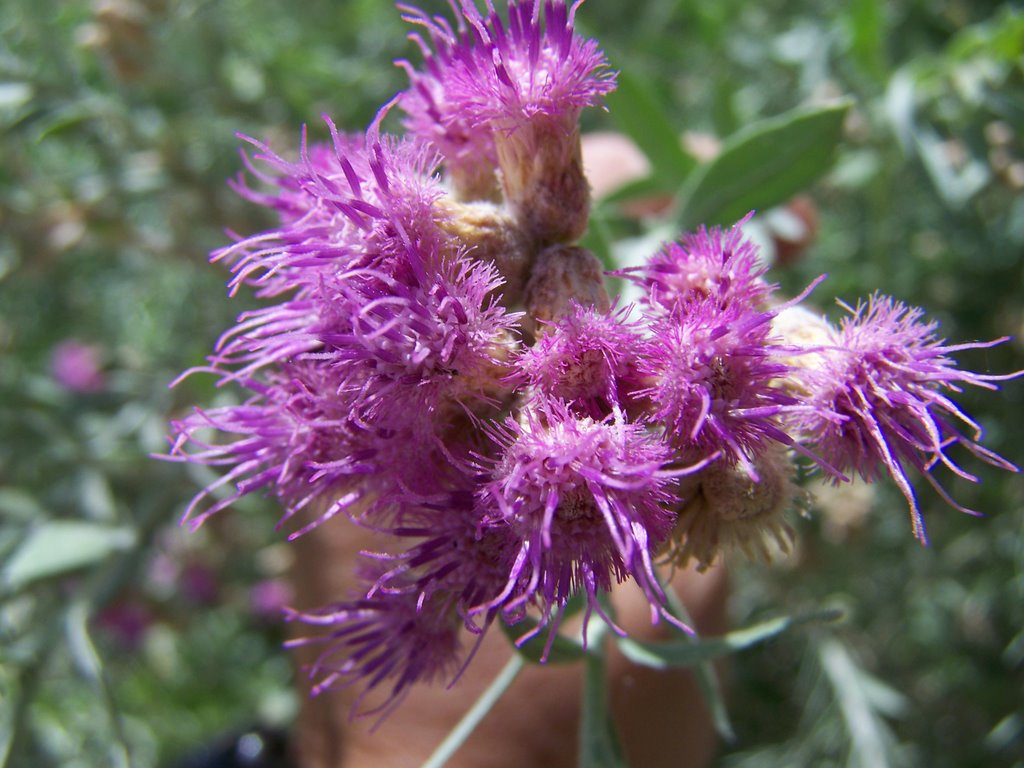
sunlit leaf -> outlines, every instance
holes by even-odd
[[[894,739],[882,715],[902,709],[906,705],[902,695],[870,676],[857,666],[841,643],[834,640],[826,640],[819,645],[819,659],[834,692],[849,736],[851,756],[850,765],[862,768],[883,768],[894,764],[893,753]]]
[[[848,99],[825,106],[795,110],[780,116],[755,123],[726,140],[718,156],[696,170],[684,185],[674,220],[681,229],[690,230],[700,224],[733,223],[752,210],[762,210],[784,202],[796,193],[806,188],[831,168],[841,138],[843,121],[852,104]]]
[[[848,5],[845,15],[851,55],[865,73],[876,80],[881,80],[885,74],[885,4],[880,0],[854,0]]]
[[[17,589],[36,581],[76,570],[102,560],[113,553],[131,547],[135,540],[135,533],[131,528],[105,525],[82,521],[54,520],[42,524],[32,530],[7,562],[0,574],[0,585],[9,589]]]

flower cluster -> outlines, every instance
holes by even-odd
[[[579,113],[614,88],[615,77],[595,43],[573,31],[575,11],[562,0],[510,0],[507,19],[461,0],[455,25],[403,5],[423,55],[422,68],[403,61],[411,86],[393,102],[407,114],[405,138],[382,134],[379,119],[362,135],[342,135],[328,119],[331,142],[301,146],[297,161],[287,161],[256,140],[246,164],[257,185],[238,179],[239,194],[278,213],[280,224],[213,253],[232,272],[231,291],[247,285],[267,302],[222,336],[203,370],[248,392],[244,403],[195,412],[174,423],[171,459],[225,468],[220,479],[196,496],[185,516],[195,526],[249,493],[272,493],[284,508],[281,523],[292,539],[319,525],[364,525],[388,536],[393,546],[353,564],[366,588],[318,611],[289,613],[297,621],[327,628],[327,634],[298,642],[326,645],[311,671],[316,691],[338,685],[387,686],[385,712],[416,682],[449,678],[472,656],[464,638],[531,617],[553,639],[571,597],[582,596],[588,619],[614,584],[632,577],[650,602],[651,621],[673,620],[659,578],[659,563],[707,567],[728,547],[766,556],[794,535],[783,515],[798,497],[797,461],[840,482],[890,473],[908,499],[915,536],[924,540],[923,523],[907,471],[915,468],[946,496],[930,472],[938,463],[971,479],[947,454],[955,443],[1002,469],[1016,468],[977,444],[979,429],[947,396],[963,384],[993,388],[999,377],[959,371],[949,354],[985,344],[945,346],[917,311],[880,296],[856,307],[837,329],[797,305],[807,294],[782,302],[741,227],[701,230],[664,246],[645,266],[622,273],[643,295],[636,307],[615,307],[605,292],[600,263],[578,243],[589,216],[588,188],[580,160]]]

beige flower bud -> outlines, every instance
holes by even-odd
[[[538,332],[537,322],[554,322],[569,313],[572,301],[585,306],[592,306],[602,313],[610,310],[610,300],[604,284],[602,264],[591,252],[578,246],[556,245],[543,250],[538,256],[533,266],[525,291],[525,304],[529,316],[524,321],[524,330],[530,333]]]
[[[513,219],[503,207],[490,202],[458,203],[446,199],[437,204],[443,214],[439,223],[449,233],[470,250],[470,256],[476,260],[492,262],[506,281],[502,288],[503,304],[507,307],[520,306],[531,260],[531,252],[525,239]]]
[[[495,142],[506,200],[525,232],[540,245],[575,242],[586,232],[590,208],[590,190],[583,168],[579,129],[575,117],[571,120],[564,118],[536,119],[512,131],[495,131]]]
[[[771,559],[773,548],[789,553],[795,533],[783,516],[796,498],[799,490],[792,480],[793,468],[787,453],[782,447],[767,451],[755,460],[754,465],[759,477],[756,482],[741,467],[718,461],[688,481],[683,488],[685,500],[671,537],[667,559],[682,568],[692,559],[696,560],[700,571],[707,569],[722,551],[739,548],[749,558]]]

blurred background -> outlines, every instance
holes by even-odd
[[[155,462],[149,455],[166,450],[166,422],[195,403],[214,404],[236,396],[198,375],[169,390],[168,382],[201,360],[250,298],[226,299],[226,275],[205,256],[228,240],[224,230],[251,233],[272,223],[224,184],[241,169],[236,132],[267,140],[284,154],[296,147],[302,123],[324,140],[323,111],[349,131],[362,131],[380,104],[405,85],[393,59],[417,56],[394,7],[380,0],[96,0],[4,0],[0,21],[0,766],[174,766],[247,749],[270,766],[298,705],[277,611],[289,600],[289,551],[275,535],[273,503],[249,499],[192,535],[176,525],[189,498],[211,479],[200,468]],[[1024,369],[1024,14],[1015,4],[964,0],[765,0],[650,0],[642,5],[590,0],[579,13],[581,31],[596,37],[631,82],[610,111],[586,114],[586,129],[624,131],[649,144],[651,125],[668,126],[683,140],[679,171],[704,171],[719,148],[748,148],[733,185],[756,188],[763,159],[741,141],[745,131],[797,107],[850,98],[825,155],[803,177],[791,178],[760,220],[773,277],[793,292],[824,271],[831,279],[814,296],[834,318],[833,295],[852,303],[877,289],[927,309],[951,343],[1012,335],[1018,341],[960,356],[963,367],[992,374]],[[719,766],[1024,766],[1024,483],[967,459],[982,483],[947,482],[955,497],[987,517],[961,516],[919,484],[932,547],[913,542],[904,502],[892,486],[824,493],[798,525],[800,550],[778,565],[735,564],[731,610],[735,624],[828,604],[845,608],[845,623],[791,633],[733,659],[729,699],[737,739],[718,757]],[[627,190],[596,207],[594,238],[612,261],[654,243],[687,217],[670,201],[686,180],[662,172],[656,183]],[[1009,381],[1002,392],[966,391],[959,401],[986,427],[986,445],[1019,464],[1024,461],[1024,384]],[[670,200],[659,212],[636,218],[636,200],[656,193]]]

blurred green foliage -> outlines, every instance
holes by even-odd
[[[5,0],[0,27],[0,766],[159,765],[229,729],[256,721],[286,725],[296,707],[278,623],[263,616],[253,587],[279,584],[288,556],[275,539],[271,505],[249,502],[193,536],[174,526],[189,497],[206,481],[198,470],[154,461],[148,455],[165,450],[165,421],[194,403],[231,397],[197,376],[168,391],[167,383],[202,357],[248,299],[225,300],[223,272],[205,264],[204,255],[227,240],[223,230],[249,232],[268,223],[223,184],[240,169],[236,132],[268,139],[283,152],[297,144],[300,124],[322,137],[321,112],[357,132],[404,82],[392,59],[415,55],[395,10],[379,0],[307,0],[300,5],[264,0]],[[578,17],[628,75],[608,114],[592,110],[586,127],[625,130],[650,154],[658,173],[596,209],[593,233],[610,259],[673,234],[677,223],[738,214],[724,203],[772,206],[806,184],[817,238],[773,275],[794,291],[824,271],[831,279],[814,294],[854,300],[877,289],[926,308],[952,342],[1024,333],[1024,14],[1011,3],[942,0],[652,1],[640,5],[589,0]],[[779,568],[740,564],[733,570],[735,622],[838,603],[849,613],[845,623],[785,635],[734,659],[729,706],[737,738],[718,759],[721,766],[1024,766],[1024,489],[1018,479],[974,466],[983,483],[950,482],[955,496],[988,516],[979,520],[958,514],[922,489],[932,548],[915,545],[899,494],[883,485],[871,499],[823,495],[819,510],[799,523],[802,549]],[[1002,393],[966,392],[961,403],[985,425],[990,448],[1024,462],[1024,386],[1011,382]],[[53,365],[68,340],[85,347],[97,370],[89,386],[62,387]],[[1024,367],[1021,343],[965,354],[968,369],[1002,373]],[[673,194],[672,211],[639,225],[621,212],[631,195]],[[682,131],[724,139],[725,155],[704,161],[672,139]],[[794,135],[758,144],[803,115],[826,115],[787,163]]]

